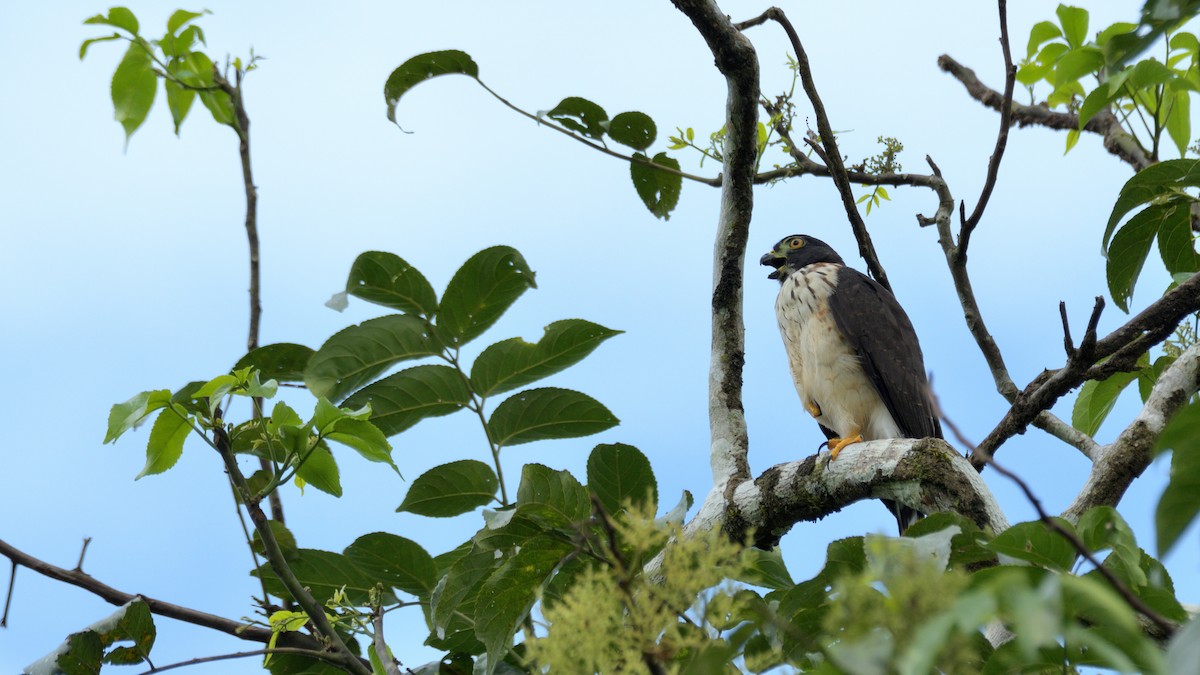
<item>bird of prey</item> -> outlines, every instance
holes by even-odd
[[[762,265],[775,268],[768,276],[782,284],[774,306],[794,382],[805,409],[815,418],[828,438],[831,460],[835,460],[844,447],[856,442],[893,438],[943,437],[926,376],[922,353],[911,322],[891,292],[867,276],[845,265],[842,258],[824,241],[805,235],[787,236],[759,260]],[[901,533],[924,514],[905,506],[882,500],[897,518]]]

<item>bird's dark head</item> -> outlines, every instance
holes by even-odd
[[[794,272],[810,264],[821,262],[844,264],[843,260],[827,243],[807,235],[797,234],[786,237],[778,242],[771,251],[760,258],[760,264],[776,268],[767,278],[778,279],[781,283]]]

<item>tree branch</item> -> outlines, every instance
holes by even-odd
[[[1008,522],[992,494],[969,463],[943,440],[929,439],[895,439],[857,443],[846,447],[834,462],[818,455],[772,467],[753,480],[740,484],[728,500],[714,506],[707,499],[701,511],[688,526],[689,530],[702,531],[724,522],[724,529],[734,541],[742,540],[753,529],[756,546],[769,549],[796,523],[816,521],[859,501],[870,498],[891,499],[927,513],[950,511],[962,515],[986,530],[996,533],[1008,528]]]
[[[233,653],[204,657],[195,658],[184,661],[156,667],[141,674],[147,675],[177,668],[193,666],[220,661],[277,654],[299,655],[336,664],[327,652],[323,652],[310,649],[275,647],[277,648]]]
[[[796,55],[801,82],[813,108],[817,123],[820,143],[824,150],[824,159],[841,197],[844,208],[859,246],[859,252],[872,276],[883,286],[890,291],[891,287],[885,271],[879,260],[869,233],[858,210],[835,135],[816,87],[806,53],[795,29],[783,11],[777,7],[771,7],[758,17],[737,25],[739,29],[758,25],[769,19],[778,22],[786,33]]]
[[[1155,162],[1140,146],[1136,139],[1125,131],[1112,111],[1105,109],[1087,122],[1083,130],[1102,136],[1105,149],[1131,166],[1136,171],[1140,171]],[[1057,130],[1071,130],[1079,128],[1079,117],[1071,113],[1056,112],[1043,105],[1025,105],[1014,102],[1012,106],[1012,119],[1019,127],[1039,126]],[[1003,95],[979,81],[974,71],[960,64],[947,54],[938,58],[939,67],[963,84],[970,96],[986,106],[999,111],[1003,100]]]
[[[711,444],[710,459],[716,485],[749,479],[748,438],[742,400],[742,378],[744,358],[743,281],[744,260],[753,203],[753,180],[757,149],[757,103],[759,91],[758,61],[753,46],[712,0],[673,0],[675,6],[690,19],[713,53],[718,70],[725,76],[728,90],[726,134],[722,180],[722,199],[715,244],[712,304],[712,343],[710,364],[709,409]]]

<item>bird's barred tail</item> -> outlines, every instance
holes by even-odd
[[[883,502],[896,518],[900,534],[903,535],[907,528],[927,515],[919,511],[894,501],[884,499]]]

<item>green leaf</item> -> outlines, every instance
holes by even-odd
[[[1102,381],[1088,381],[1084,383],[1074,405],[1072,416],[1072,426],[1090,436],[1094,436],[1114,406],[1121,392],[1138,377],[1136,373],[1119,372]]]
[[[635,153],[630,164],[631,179],[638,194],[646,206],[656,217],[667,220],[678,203],[682,185],[682,178],[679,174],[666,172],[653,168],[651,164],[666,167],[679,172],[680,166],[678,161],[670,157],[664,152],[660,152],[651,161],[643,153]]]
[[[595,139],[600,139],[604,133],[604,124],[608,119],[607,114],[602,107],[586,99],[578,97],[569,97],[564,99],[544,115],[557,122],[567,129]]]
[[[1062,36],[1062,32],[1057,25],[1050,21],[1043,21],[1034,25],[1031,30],[1027,48],[1027,58],[1031,58],[1042,44],[1052,39]]]
[[[444,293],[437,319],[438,333],[450,347],[458,347],[477,337],[497,321],[513,302],[529,288],[535,288],[534,275],[519,252],[509,246],[497,246],[480,251],[465,262],[453,276]]]
[[[473,620],[476,597],[484,581],[498,565],[494,551],[474,549],[454,563],[432,593],[430,603],[430,612],[434,628],[439,637],[445,637],[456,615],[465,615],[471,623],[466,623],[466,627],[470,627]]]
[[[989,539],[973,522],[958,514],[950,512],[940,512],[921,519],[906,530],[904,536],[911,538],[921,537],[953,527],[958,528],[958,533],[951,538],[949,564],[960,569],[969,569],[981,562],[996,560],[996,554],[984,547]]]
[[[156,639],[156,631],[151,613],[145,601],[138,597],[124,605],[112,614],[81,631],[72,634],[57,648],[42,658],[26,667],[22,672],[31,675],[50,675],[60,673],[71,675],[100,672],[103,664],[128,665],[142,663],[149,655]],[[105,654],[105,650],[118,643],[122,644]]]
[[[202,103],[209,111],[216,123],[236,128],[236,120],[234,107],[229,95],[222,91],[200,91],[198,94]],[[199,53],[194,53],[190,56],[195,56]]]
[[[352,265],[346,285],[346,291],[358,298],[407,313],[419,314],[431,319],[437,311],[437,299],[435,291],[420,271],[394,254],[376,251],[369,251],[359,255]]]
[[[602,445],[595,446],[588,459],[587,466],[588,489],[595,494],[609,514],[617,514],[623,510],[627,501],[635,505],[648,501],[652,511],[657,511],[658,498],[656,480],[649,461],[642,452],[633,446],[622,444]]]
[[[1138,27],[1136,23],[1122,22],[1116,22],[1098,33],[1096,39],[1096,44],[1102,47],[1106,47],[1109,41],[1114,37],[1136,31]]]
[[[1147,401],[1154,385],[1163,371],[1175,361],[1175,357],[1165,355],[1157,358],[1152,365],[1142,369],[1138,377],[1139,393],[1144,404]]]
[[[319,444],[311,450],[306,461],[297,470],[296,475],[306,483],[326,493],[336,497],[341,497],[343,493],[340,483],[340,473],[335,460],[327,447],[323,444]]]
[[[111,91],[115,119],[124,127],[127,145],[129,139],[145,120],[153,103],[157,87],[156,76],[152,68],[149,52],[141,43],[134,41],[130,45],[123,58],[114,73],[111,84]]]
[[[382,432],[368,420],[362,419],[343,418],[337,421],[332,432],[325,434],[325,438],[345,445],[353,449],[366,459],[373,462],[384,463],[399,471],[391,456],[392,447]]]
[[[90,46],[95,43],[112,41],[122,39],[119,34],[114,33],[112,35],[84,40],[81,44],[79,52],[80,61],[84,59]]]
[[[134,14],[127,8],[118,6],[110,8],[108,15],[96,15],[85,20],[83,23],[87,25],[109,25],[126,31],[132,35],[136,35],[139,31],[139,23]]]
[[[1104,54],[1100,49],[1088,46],[1072,49],[1059,58],[1055,66],[1054,77],[1054,85],[1058,87],[1068,83],[1074,82],[1085,76],[1096,72],[1103,68],[1105,64]]]
[[[1122,188],[1108,221],[1102,242],[1102,250],[1106,251],[1117,224],[1132,210],[1165,194],[1179,191],[1187,187],[1200,187],[1200,160],[1186,159],[1164,161],[1150,166],[1134,175]]]
[[[295,559],[289,562],[289,566],[301,585],[306,587],[318,603],[324,604],[337,592],[344,588],[348,600],[355,605],[368,605],[370,592],[375,587],[375,580],[366,574],[346,555],[328,551],[298,548]],[[269,564],[264,564],[250,574],[263,580],[270,594],[283,599],[294,599]]]
[[[366,576],[420,598],[427,598],[437,582],[437,571],[432,557],[418,544],[408,539],[389,533],[378,532],[360,536],[343,552]]]
[[[387,106],[387,118],[395,124],[395,109],[401,97],[416,85],[434,77],[450,74],[462,74],[478,80],[478,66],[467,53],[456,50],[447,50],[426,53],[415,56],[404,62],[390,74],[385,84],[384,93]]]
[[[192,430],[186,410],[175,403],[158,416],[151,430],[147,447],[147,460],[144,468],[135,478],[135,480],[147,475],[162,473],[174,466],[181,456],[184,442]]]
[[[1064,155],[1070,152],[1071,149],[1077,144],[1080,137],[1080,129],[1070,129],[1067,134],[1066,145],[1064,152]]]
[[[1079,119],[1079,125],[1077,130],[1082,130],[1093,117],[1111,104],[1119,94],[1119,88],[1115,94],[1110,82],[1104,82],[1099,85],[1087,95],[1080,107],[1078,115]]]
[[[1137,544],[1133,532],[1115,509],[1106,505],[1088,510],[1080,519],[1076,528],[1086,547],[1094,553],[1108,548],[1114,551],[1103,564],[1120,569],[1120,575],[1134,589],[1144,586],[1149,582],[1141,566],[1143,553]]]
[[[1164,224],[1168,227],[1176,226],[1171,220],[1183,220],[1186,227],[1190,227],[1190,199],[1173,199],[1151,205],[1131,218],[1114,236],[1108,250],[1106,272],[1111,296],[1119,308],[1128,313],[1128,304],[1150,248],[1159,230]]]
[[[1083,44],[1087,36],[1089,13],[1084,9],[1060,4],[1055,11],[1063,28],[1063,34],[1069,45],[1073,47],[1078,47]]]
[[[172,13],[167,22],[167,33],[173,35],[182,27],[196,18],[201,16],[206,12],[192,12],[180,9]]]
[[[315,352],[309,347],[291,343],[275,343],[254,349],[238,360],[233,369],[238,370],[248,367],[259,369],[262,377],[283,382],[302,382],[307,365]]]
[[[397,362],[440,354],[441,350],[431,335],[428,325],[422,320],[410,315],[399,314],[376,318],[342,330],[331,337],[311,356],[304,373],[304,382],[314,395],[335,401],[343,398],[377,377]]]
[[[1044,568],[1065,572],[1070,570],[1075,560],[1077,552],[1063,536],[1051,530],[1042,521],[1032,521],[1015,525],[994,538],[986,547],[998,553],[1029,562]],[[1058,525],[1069,531],[1073,529],[1069,522],[1058,518],[1054,518]]]
[[[492,501],[499,486],[498,479],[490,466],[477,460],[461,460],[434,467],[414,480],[402,503],[396,510],[400,512],[409,512],[429,517],[449,517],[469,512]]]
[[[608,409],[591,397],[576,391],[557,388],[539,388],[519,392],[499,404],[488,421],[488,430],[493,441],[500,446],[511,446],[538,440],[581,437],[601,432],[614,426],[620,422]]]
[[[215,377],[207,382],[191,395],[197,399],[205,398],[214,399],[219,399],[230,393],[239,384],[237,376],[226,374]]]
[[[634,111],[619,113],[610,122],[607,130],[610,137],[617,142],[643,152],[653,143],[657,134],[655,122],[646,114]]]
[[[164,80],[167,103],[173,120],[175,134],[179,136],[182,123],[188,114],[194,101],[196,92],[183,87],[171,80]]]
[[[287,560],[293,560],[298,557],[299,549],[294,534],[282,523],[276,520],[269,520],[267,523],[278,546]],[[255,551],[263,557],[267,556],[265,545],[259,532],[255,530],[252,537],[252,545]]]
[[[1200,404],[1191,403],[1173,415],[1155,445],[1155,454],[1172,450],[1170,480],[1159,501],[1156,512],[1157,551],[1160,558],[1169,552],[1200,511]]]
[[[112,406],[109,416],[106,436],[104,440],[105,444],[113,442],[124,433],[140,424],[151,412],[165,407],[170,403],[172,396],[170,391],[165,389],[142,392],[123,403]]]
[[[557,471],[541,464],[529,463],[524,466],[517,496],[518,509],[523,513],[537,518],[550,527],[570,527],[589,518],[592,513],[587,491],[568,471]]]
[[[541,537],[528,542],[515,555],[507,559],[483,584],[479,592],[474,614],[477,637],[487,647],[487,662],[486,675],[491,674],[513,643],[513,637],[526,617],[555,568],[563,558],[574,550],[573,543],[547,537]]]
[[[386,436],[392,436],[409,428],[424,418],[448,415],[466,406],[471,401],[471,394],[460,373],[451,367],[440,365],[421,365],[401,371],[367,386],[346,399],[344,406],[351,408],[359,408],[370,404],[372,412],[371,422]]]
[[[545,327],[545,335],[534,345],[519,338],[514,338],[496,343],[486,348],[473,363],[471,371],[472,386],[476,393],[485,397],[511,390],[539,380],[558,372],[580,361],[607,339],[622,332],[609,329],[594,323],[578,319],[569,319],[555,322]]]
[[[744,550],[745,566],[742,574],[738,577],[738,581],[773,590],[786,590],[795,586],[778,547],[766,552],[753,546]]]
[[[1181,209],[1179,214],[1171,214],[1175,217],[1163,218],[1158,229],[1157,240],[1159,253],[1168,272],[1172,275],[1200,271],[1200,256],[1196,251],[1191,222],[1190,203],[1184,202],[1187,208]]]

